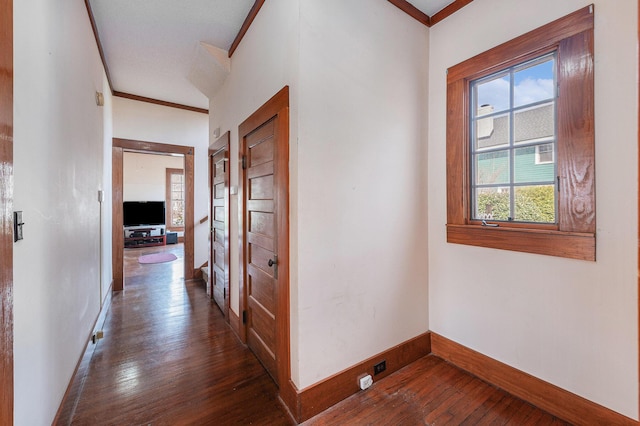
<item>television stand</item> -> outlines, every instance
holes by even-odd
[[[125,248],[145,247],[158,246],[162,246],[166,244],[166,236],[164,231],[164,227],[134,227],[130,228],[125,228],[124,233],[124,244]],[[158,230],[160,232],[153,232]]]

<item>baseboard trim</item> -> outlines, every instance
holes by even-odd
[[[88,338],[88,343],[80,356],[58,409],[56,415],[52,424],[57,425],[62,414],[66,411],[71,411],[71,415],[65,416],[67,418],[72,419],[77,402],[69,399],[75,393],[76,399],[80,396],[82,388],[84,384],[84,380],[80,383],[73,387],[76,377],[85,376],[88,370],[90,362],[97,345],[93,343],[91,338],[97,331],[102,330],[108,312],[111,306],[113,298],[113,287],[114,281],[112,280],[108,289],[100,311],[94,323]]]
[[[431,337],[431,349],[433,354],[445,360],[491,384],[503,389],[511,394],[524,400],[564,420],[576,425],[593,424],[628,425],[638,425],[636,421],[616,412],[503,363],[432,332]]]
[[[229,314],[228,321],[230,325],[232,330],[237,336],[241,341],[240,335],[241,337],[240,330],[240,319],[238,315],[231,309],[228,310]]]
[[[289,389],[281,389],[281,397],[297,421],[302,422],[307,420],[348,397],[360,391],[357,381],[359,376],[366,374],[374,375],[373,366],[383,360],[386,360],[386,370],[374,377],[375,382],[427,355],[431,352],[430,333],[427,332],[369,358],[318,383],[297,392],[293,383],[287,384]],[[291,393],[297,393],[297,399]]]

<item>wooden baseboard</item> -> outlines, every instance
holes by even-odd
[[[229,309],[229,318],[228,318],[231,328],[238,337],[240,339],[241,334],[240,331],[241,324],[240,323],[240,319],[238,315],[231,309]]]
[[[502,389],[564,420],[576,425],[596,424],[619,425],[638,425],[636,421],[602,406],[505,364],[432,332],[431,337],[431,349],[433,354],[480,378],[485,381]]]
[[[97,345],[90,340],[95,333],[103,329],[107,314],[110,309],[113,298],[113,287],[114,281],[112,280],[108,289],[100,311],[94,323],[89,336],[87,345],[81,354],[75,368],[52,424],[57,425],[62,414],[66,411],[75,410],[75,401],[70,400],[71,394],[79,398],[84,381],[81,383],[75,383],[76,377],[82,377],[87,374],[90,362]],[[72,415],[66,415],[65,418],[72,418]]]
[[[293,383],[287,384],[288,388],[281,390],[281,398],[295,418],[299,423],[307,420],[355,393],[359,392],[358,378],[365,374],[370,374],[377,381],[415,361],[431,352],[430,333],[425,333],[378,354],[303,390],[297,391]],[[374,376],[373,366],[384,360],[386,361],[386,371]],[[297,392],[297,399],[293,394]]]

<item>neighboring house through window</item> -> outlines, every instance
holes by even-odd
[[[184,230],[184,209],[185,205],[184,192],[184,173],[183,169],[166,168],[166,202],[167,206],[166,211],[167,219],[167,230],[174,231],[180,231]]]
[[[450,68],[447,75],[447,242],[590,260],[595,260],[595,178],[593,58],[593,6],[589,6]]]

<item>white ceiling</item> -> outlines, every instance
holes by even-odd
[[[238,33],[255,0],[90,0],[91,6],[104,53],[114,91],[122,92],[190,106],[208,109],[208,98],[188,79],[193,69],[203,62],[200,56],[207,54],[208,50],[202,48],[200,41],[227,51]],[[211,69],[212,74],[225,71]],[[212,75],[215,81],[219,76]]]
[[[89,0],[95,21],[114,91],[200,108],[208,109],[208,96],[212,96],[224,81],[229,71],[227,52],[239,31],[255,0]],[[408,0],[425,14],[432,16],[454,0]]]
[[[443,9],[447,6],[456,0],[408,0],[408,2],[427,15],[431,17],[438,12]]]

